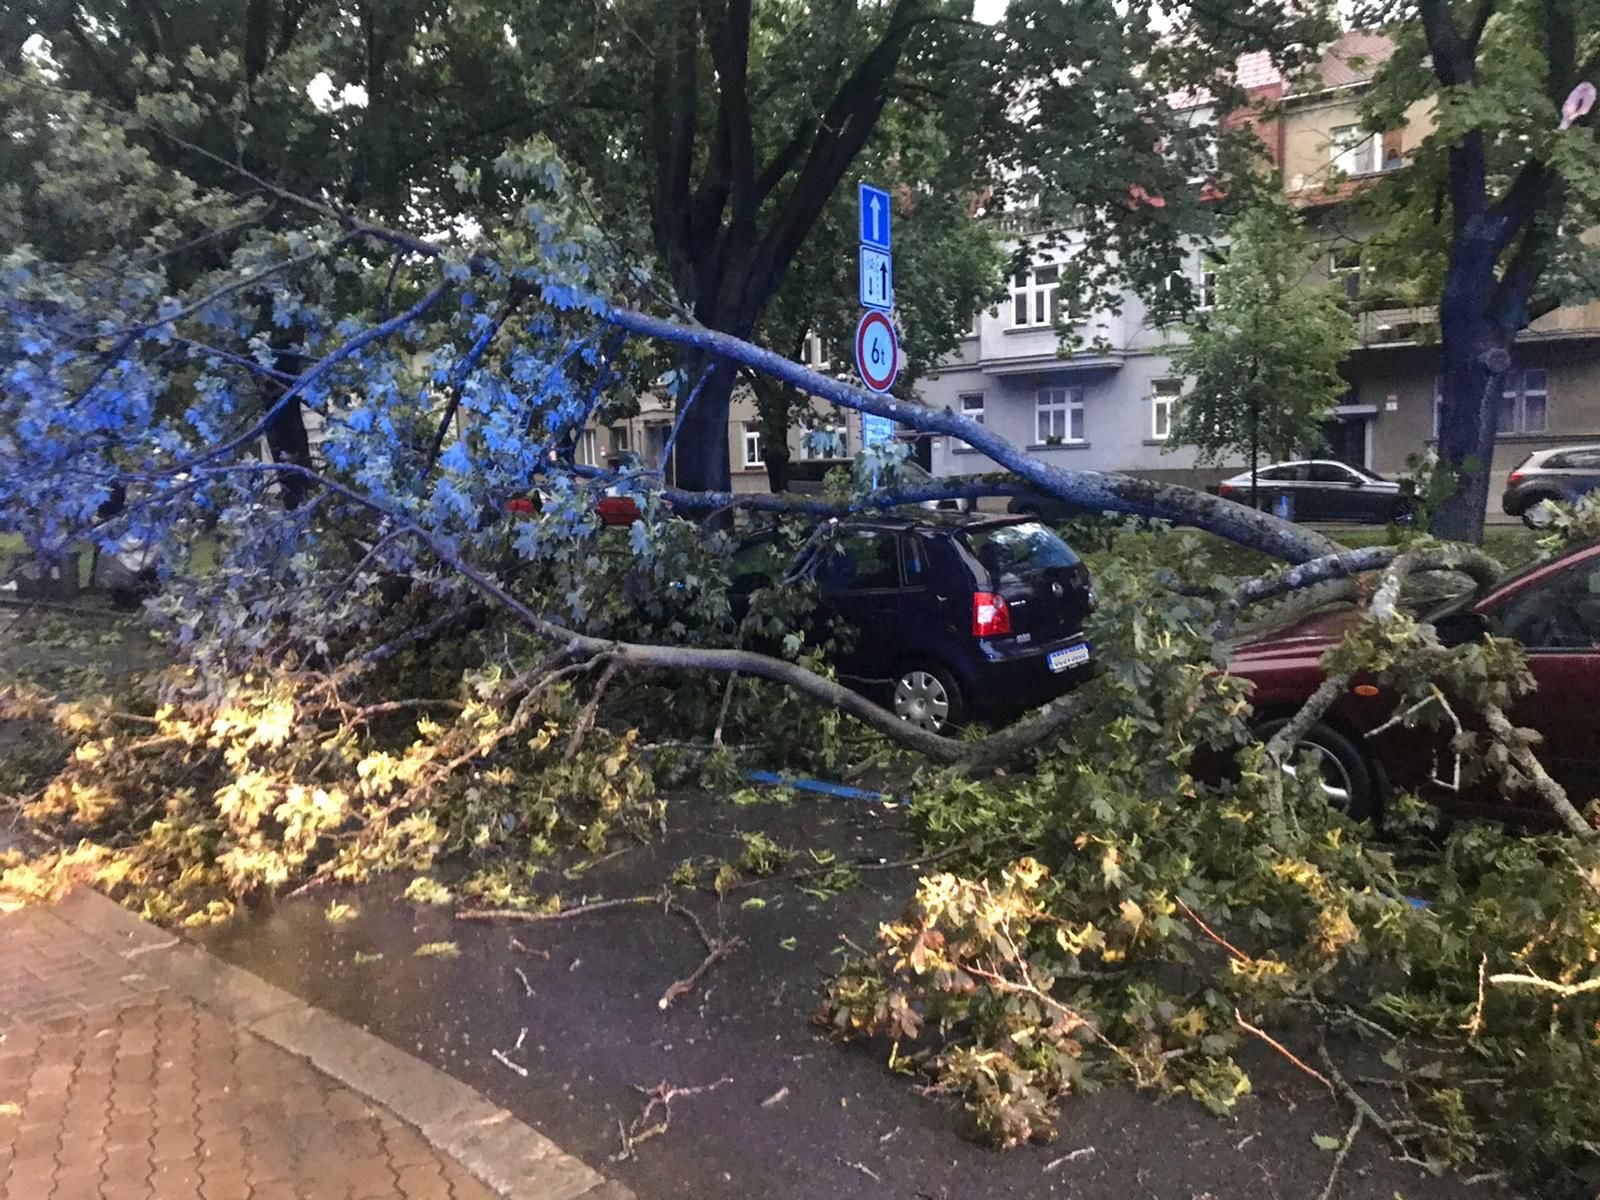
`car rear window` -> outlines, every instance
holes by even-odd
[[[972,551],[997,582],[1035,578],[1051,568],[1074,568],[1080,563],[1078,557],[1062,539],[1047,527],[1035,521],[1009,525],[1000,525],[969,531],[965,537]]]

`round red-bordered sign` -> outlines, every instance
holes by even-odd
[[[897,336],[892,323],[885,313],[875,310],[866,312],[858,325],[855,340],[857,370],[862,380],[868,388],[876,392],[886,392],[891,389],[897,376],[899,352]]]

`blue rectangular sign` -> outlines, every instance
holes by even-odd
[[[862,182],[859,186],[860,214],[860,242],[864,245],[886,251],[891,248],[889,192]]]
[[[862,425],[862,446],[869,446],[892,440],[894,433],[894,422],[889,418],[869,413],[863,413],[861,417]]]

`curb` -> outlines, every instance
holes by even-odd
[[[488,1187],[509,1200],[635,1200],[633,1191],[608,1179],[474,1089],[367,1032],[320,1009],[238,967],[225,962],[147,922],[97,892],[81,885],[51,908],[54,915],[119,956],[154,985],[167,987],[294,1055],[415,1127],[429,1144],[452,1157]]]

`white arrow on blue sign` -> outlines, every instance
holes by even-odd
[[[891,247],[889,195],[886,191],[862,182],[859,186],[860,214],[860,243],[887,252]]]
[[[859,269],[860,303],[865,307],[890,311],[894,306],[894,291],[892,257],[889,253],[863,246],[860,250]]]

